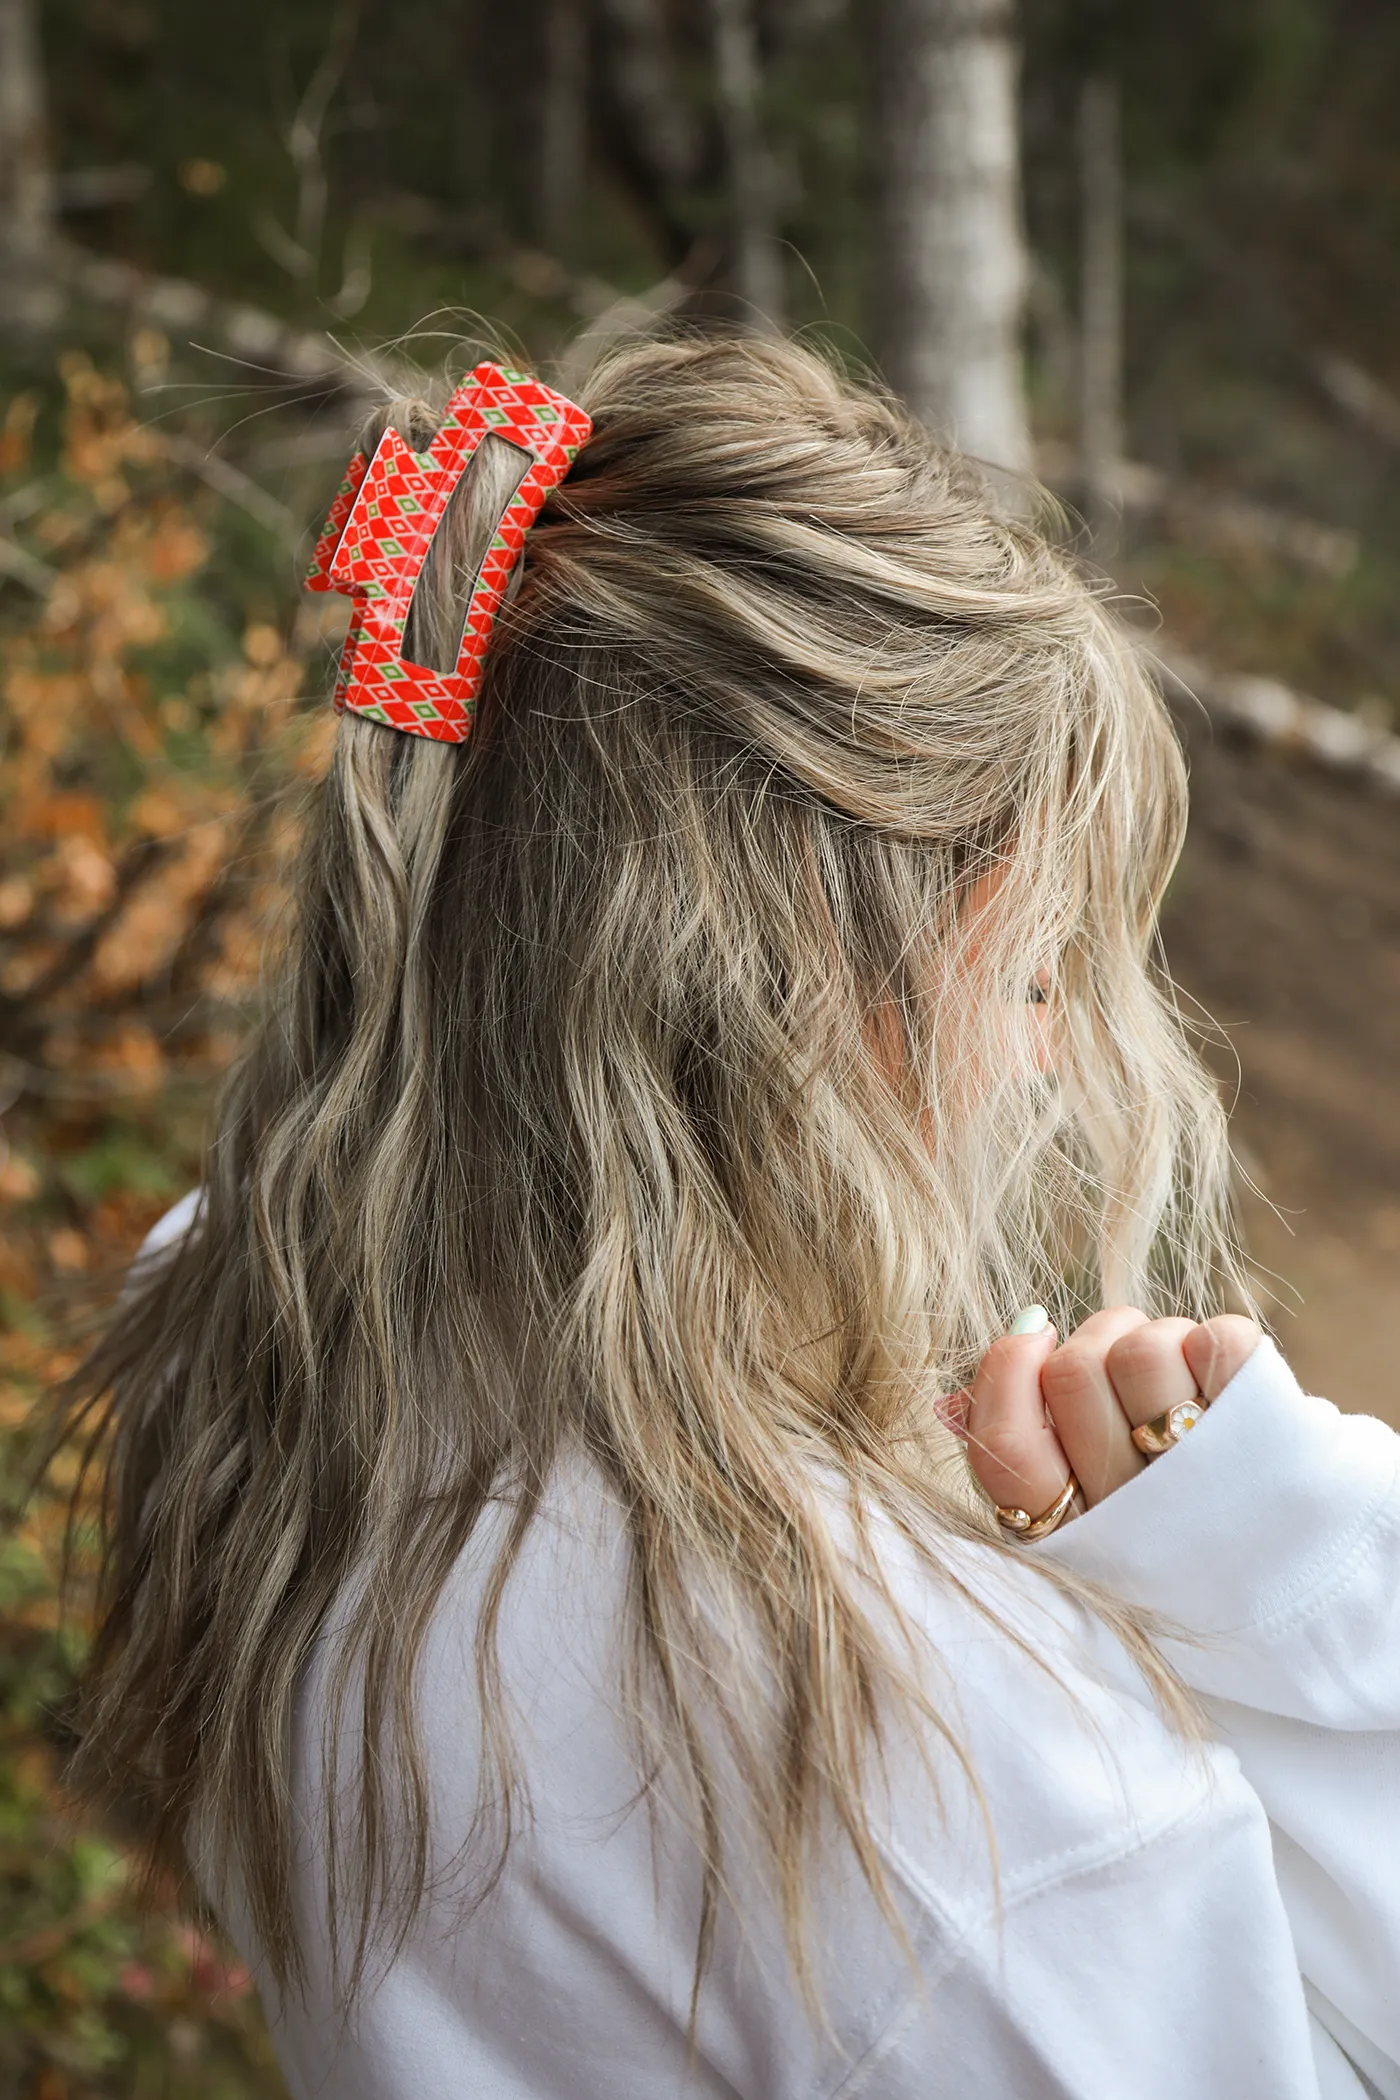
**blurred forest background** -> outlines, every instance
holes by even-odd
[[[803,329],[892,378],[926,416],[1002,467],[1032,469],[1066,501],[1082,552],[1111,574],[1160,658],[1192,757],[1196,816],[1168,913],[1168,950],[1236,1110],[1246,1215],[1283,1338],[1304,1374],[1342,1403],[1398,1416],[1391,1361],[1400,1259],[1400,741],[1400,9],[1365,0],[913,0],[253,0],[215,11],[180,0],[0,0],[0,1493],[18,1509],[33,1398],[65,1364],[73,1308],[103,1292],[155,1217],[194,1180],[209,1096],[236,1043],[298,821],[297,791],[325,759],[329,600],[300,600],[297,580],[360,416],[406,352],[451,378],[480,329],[564,384],[594,343],[657,318]],[[65,1700],[83,1629],[57,1612],[63,1466],[0,1553],[0,2097],[271,2095],[281,2091],[245,1972],[213,1936],[137,1899],[122,1846],[70,1817],[58,1784]]]

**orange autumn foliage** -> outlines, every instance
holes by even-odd
[[[38,1493],[24,1500],[35,1405],[75,1362],[65,1312],[77,1291],[107,1291],[151,1222],[193,1177],[208,1094],[232,1054],[282,896],[281,871],[298,819],[282,788],[322,762],[330,718],[298,707],[304,664],[286,639],[293,629],[290,587],[282,622],[268,618],[266,570],[231,573],[224,506],[171,461],[165,436],[134,418],[124,387],[75,351],[60,361],[61,388],[0,402],[0,492],[23,563],[0,584],[0,1510],[0,1814],[0,2091],[72,2100],[157,2088],[176,2097],[279,2091],[248,1975],[201,1925],[142,1898],[134,1865],[117,1839],[85,1828],[62,1793],[62,1707],[81,1645],[86,1500],[79,1497],[74,1586],[61,1604],[59,1580],[80,1454],[65,1447]]]

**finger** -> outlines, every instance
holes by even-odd
[[[971,1387],[968,1414],[968,1458],[975,1477],[994,1504],[1018,1508],[1037,1518],[1062,1493],[1070,1468],[1056,1433],[1048,1421],[1040,1389],[1040,1373],[1056,1342],[1055,1329],[1047,1327],[1038,1334],[1002,1337],[987,1351]]]
[[[1183,1342],[1183,1355],[1205,1400],[1213,1401],[1250,1358],[1262,1338],[1262,1331],[1255,1322],[1242,1316],[1225,1314],[1195,1326]]]
[[[966,1443],[968,1431],[968,1417],[971,1399],[970,1391],[961,1387],[946,1395],[936,1398],[933,1404],[934,1414],[960,1442]]]
[[[1185,1339],[1196,1331],[1196,1323],[1186,1319],[1153,1320],[1123,1335],[1109,1347],[1104,1364],[1123,1413],[1132,1427],[1151,1420],[1180,1402],[1200,1399],[1198,1382],[1183,1352]]]
[[[1057,1436],[1091,1507],[1140,1471],[1146,1462],[1133,1446],[1129,1427],[1105,1365],[1109,1349],[1125,1334],[1147,1324],[1146,1315],[1132,1307],[1117,1307],[1094,1314],[1046,1361],[1041,1374],[1041,1389]]]

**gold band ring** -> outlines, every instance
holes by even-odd
[[[1150,1459],[1161,1455],[1182,1439],[1200,1420],[1208,1404],[1203,1398],[1179,1402],[1155,1418],[1132,1429],[1131,1436],[1135,1447]]]
[[[1037,1517],[1033,1517],[1024,1509],[994,1505],[994,1513],[1004,1531],[1022,1541],[1039,1539],[1055,1530],[1068,1513],[1079,1486],[1075,1476],[1071,1473],[1062,1491],[1050,1507]]]

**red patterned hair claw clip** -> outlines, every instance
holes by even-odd
[[[354,603],[341,658],[334,704],[383,724],[440,741],[463,741],[470,729],[493,624],[528,530],[550,490],[563,480],[593,426],[584,410],[527,375],[483,362],[468,375],[450,398],[441,427],[425,455],[412,452],[393,428],[386,429],[370,461],[356,453],[331,509],[306,578],[308,589],[345,591]],[[456,667],[444,673],[404,660],[403,643],[411,600],[434,534],[474,453],[489,433],[527,453],[530,461],[504,512],[468,597]]]

